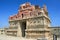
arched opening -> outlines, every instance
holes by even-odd
[[[24,15],[22,13],[22,19]]]

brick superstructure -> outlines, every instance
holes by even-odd
[[[35,10],[33,5],[29,4],[31,3],[25,3],[27,4],[22,4],[19,9],[18,12],[19,13],[15,15],[10,17],[10,20],[14,19],[12,20],[16,19],[20,19],[24,17],[28,17],[32,15],[32,13],[31,12]]]

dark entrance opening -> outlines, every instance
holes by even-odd
[[[25,33],[26,25],[26,21],[23,21],[21,25],[22,33],[22,37],[25,37]]]

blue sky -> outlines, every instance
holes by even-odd
[[[51,25],[54,26],[60,26],[60,0],[0,0],[0,28],[2,28],[6,26],[9,26],[9,22],[8,19],[9,21],[9,16],[14,15],[12,14],[17,14],[19,6],[24,3],[29,2],[34,5],[39,5],[41,7],[44,5],[42,4],[46,4],[48,10],[49,16],[51,20]]]

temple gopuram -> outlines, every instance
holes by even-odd
[[[57,37],[60,37],[59,35],[59,32],[57,32],[59,28],[60,29],[59,27],[51,27],[50,23],[51,24],[51,22],[49,16],[48,16],[48,11],[46,5],[43,5],[43,7],[41,7],[37,5],[32,5],[29,2],[20,5],[19,9],[18,9],[18,13],[12,16],[9,17],[9,23],[10,24],[8,29],[6,29],[6,35],[10,35],[11,36],[23,37],[24,38],[25,37],[25,38],[34,38],[38,40],[40,39],[40,40],[53,40],[54,38],[56,39]],[[55,31],[56,30],[56,32]],[[55,34],[56,33],[56,34]]]

